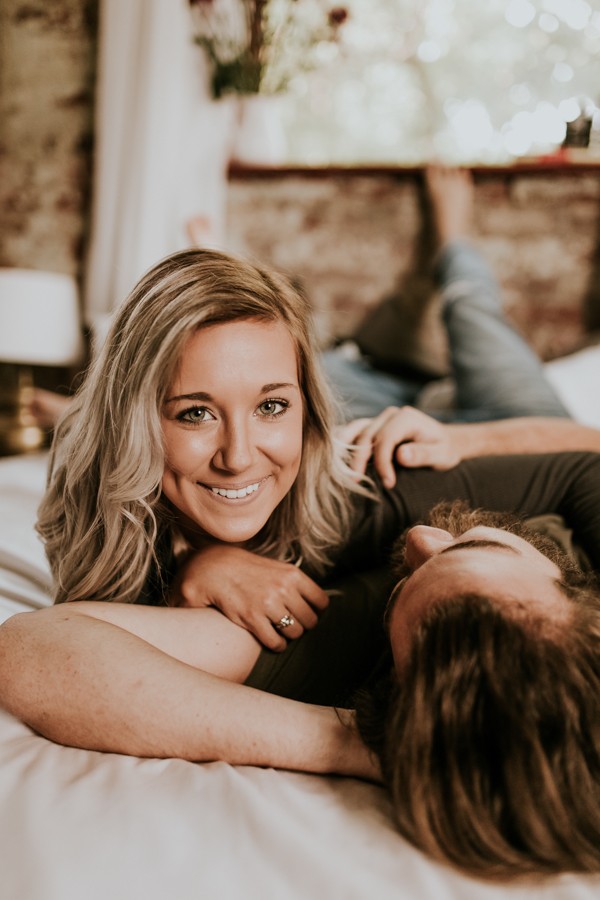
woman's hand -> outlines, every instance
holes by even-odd
[[[401,465],[409,468],[426,467],[443,470],[450,469],[462,460],[460,444],[460,426],[443,424],[413,407],[400,407],[388,407],[376,417],[359,419],[350,422],[337,430],[336,437],[351,446],[349,464],[356,473],[363,475],[371,457],[385,487],[392,488],[396,481],[393,463],[394,459]]]
[[[275,651],[285,650],[287,639],[299,638],[305,630],[314,627],[318,621],[318,614],[326,608],[329,601],[327,595],[313,580],[294,565],[260,556],[244,549],[223,544],[213,544],[189,556],[180,569],[171,592],[171,605],[192,607],[207,606],[216,607],[233,622],[247,629],[266,647]],[[292,618],[292,623],[282,628],[278,625],[284,617]]]

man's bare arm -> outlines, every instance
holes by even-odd
[[[600,452],[600,430],[580,424],[572,420],[552,417],[535,417],[531,416],[480,423],[449,424],[443,427],[447,429],[450,441],[454,443],[461,460],[478,456],[529,453],[575,451],[591,451]]]
[[[168,654],[139,635],[108,621],[120,607],[101,603],[105,618],[94,617],[67,604],[51,609],[13,616],[0,629],[0,705],[51,740],[71,746],[148,757],[174,757],[197,761],[225,760],[229,763],[279,767],[321,773],[332,772],[374,778],[377,770],[354,730],[341,722],[334,710],[291,701],[227,681]],[[143,610],[149,617],[136,615],[138,631],[154,641],[158,613],[164,612],[157,642],[164,647],[176,641],[177,624],[171,632],[172,615],[190,617],[188,629],[202,642],[202,632],[193,626],[195,610]],[[230,647],[222,645],[219,652],[229,655]]]
[[[385,485],[392,488],[395,483],[393,460],[408,468],[430,467],[441,470],[450,469],[463,460],[477,456],[581,450],[600,452],[600,430],[566,419],[546,417],[527,417],[506,419],[491,422],[443,424],[413,407],[389,407],[375,418],[356,420],[341,428],[338,436],[351,446],[350,465],[358,473],[363,473],[371,457]]]
[[[101,620],[123,628],[177,660],[193,667],[233,682],[243,683],[251,671],[259,655],[261,644],[248,630],[233,623],[216,609],[207,607],[190,609],[92,601],[84,601],[63,604],[45,612],[50,620],[70,620],[73,614]]]

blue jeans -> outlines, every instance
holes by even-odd
[[[533,350],[503,317],[497,283],[479,252],[470,243],[460,240],[446,245],[438,257],[435,273],[441,293],[443,322],[447,333],[455,394],[453,409],[432,414],[449,421],[472,421],[534,415],[568,417],[568,413],[544,375],[542,364]],[[387,406],[419,405],[419,396],[429,378],[405,377],[379,370],[357,352],[354,358],[348,358],[347,344],[324,352],[322,358],[326,373],[342,403],[348,419],[376,415]]]

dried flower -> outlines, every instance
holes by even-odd
[[[329,8],[325,0],[190,0],[196,41],[206,51],[212,70],[211,86],[213,96],[217,98],[229,92],[244,94],[251,93],[273,93],[283,90],[295,74],[315,67],[318,63],[317,47],[337,40],[339,28],[347,18],[347,10],[342,7]]]
[[[330,24],[334,26],[338,26],[344,23],[348,17],[348,11],[343,7],[336,7],[331,9],[329,13],[329,20]]]

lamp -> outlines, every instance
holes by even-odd
[[[33,393],[33,365],[68,366],[80,361],[83,346],[75,278],[63,274],[15,268],[0,268],[0,366],[3,378],[0,387],[0,456],[38,450],[44,445],[45,433],[36,422],[31,412]]]

